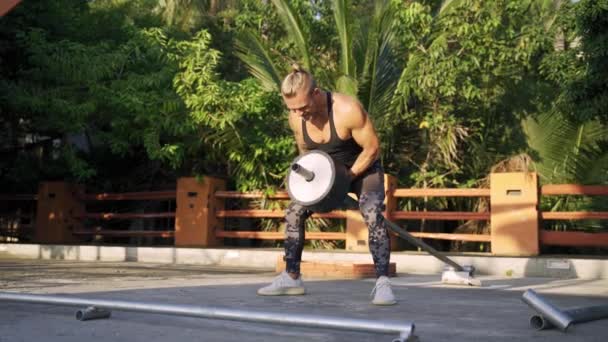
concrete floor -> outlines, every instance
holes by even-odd
[[[416,323],[416,333],[421,341],[605,341],[608,335],[608,319],[574,326],[567,334],[554,330],[537,332],[529,327],[528,320],[533,311],[521,301],[521,295],[527,288],[533,288],[560,308],[608,304],[608,280],[555,279],[549,278],[506,278],[482,277],[483,288],[451,287],[438,284],[439,276],[401,275],[391,280],[400,304],[390,307],[377,307],[370,304],[370,293],[374,280],[325,281],[305,278],[308,295],[293,297],[260,297],[255,295],[256,289],[272,279],[274,274],[267,270],[202,266],[132,263],[117,263],[0,259],[0,291],[74,295],[78,297],[171,303],[285,313],[300,313],[379,320],[410,320]],[[352,332],[225,321],[142,313],[114,311],[110,319],[81,322],[74,319],[75,308],[23,303],[3,302],[0,306],[0,342],[27,341],[133,341],[137,342],[180,341],[391,341],[396,335]]]

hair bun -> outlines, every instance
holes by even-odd
[[[301,72],[302,70],[302,69],[299,64],[295,63],[294,62],[291,66],[292,68],[292,72]]]

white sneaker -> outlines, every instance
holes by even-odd
[[[385,276],[382,276],[377,279],[376,284],[371,294],[374,298],[373,297],[372,303],[376,305],[393,305],[397,303],[394,295],[392,291],[390,282],[389,278]]]
[[[303,281],[301,279],[301,275],[296,279],[291,278],[287,272],[283,271],[282,273],[275,278],[271,284],[265,287],[259,289],[257,292],[258,295],[268,296],[291,295],[301,295],[305,294],[305,289],[303,285]]]

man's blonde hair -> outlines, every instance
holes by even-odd
[[[286,76],[281,85],[281,91],[282,95],[289,98],[295,96],[297,92],[303,90],[307,90],[310,94],[316,87],[316,83],[314,79],[310,73],[298,65],[294,63],[292,66],[292,71]]]

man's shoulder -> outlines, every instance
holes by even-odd
[[[346,110],[359,107],[359,101],[355,98],[349,95],[341,93],[333,92],[332,93],[332,98],[334,102],[334,108],[340,110]]]
[[[334,102],[333,108],[336,119],[347,121],[349,122],[353,121],[357,121],[363,117],[365,113],[359,101],[355,98],[351,96],[345,94],[337,93],[332,93],[332,97]]]

